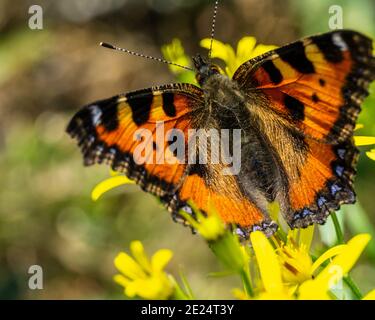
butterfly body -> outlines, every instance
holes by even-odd
[[[237,82],[224,75],[214,71],[208,74],[209,68],[218,69],[214,66],[203,60],[203,66],[196,63],[197,79],[205,79],[200,82],[204,96],[204,108],[200,108],[201,115],[195,115],[192,127],[208,130],[213,129],[220,131],[223,127],[231,130],[238,129],[242,131],[241,140],[241,169],[235,176],[241,196],[251,198],[266,216],[269,203],[278,199],[279,203],[284,203],[287,180],[285,173],[268,137],[264,135],[259,124],[262,120],[272,123],[273,119],[260,119],[257,109],[264,99],[261,94],[255,90],[249,90],[247,95],[239,87]],[[213,185],[214,180],[223,183],[216,188],[220,193],[226,189],[226,184],[220,171],[212,166],[201,165],[201,171],[205,173],[208,181]],[[276,130],[282,130],[276,126]]]
[[[146,191],[158,196],[175,218],[181,220],[179,210],[192,212],[187,200],[192,200],[201,211],[209,213],[209,204],[212,203],[225,223],[235,226],[239,237],[247,238],[250,231],[261,230],[270,236],[278,227],[269,215],[269,204],[275,201],[279,204],[281,214],[291,228],[306,227],[314,223],[324,223],[328,215],[342,204],[355,202],[353,183],[358,152],[353,143],[353,129],[369,84],[375,77],[375,60],[372,56],[372,40],[354,31],[340,30],[303,39],[250,60],[239,67],[231,79],[221,74],[216,66],[199,56],[193,58],[200,87],[183,83],[159,86],[123,94],[87,105],[73,117],[66,131],[79,141],[86,164],[106,162],[114,169],[134,180]],[[221,155],[223,130],[231,131],[226,148],[232,152],[232,163]],[[191,144],[190,130],[199,130],[208,141]],[[164,125],[164,140],[158,140],[160,123]],[[134,138],[147,130],[150,134],[141,141]],[[140,154],[136,150],[149,142],[153,143]],[[212,140],[213,132],[218,132],[222,140]],[[200,154],[208,154],[206,161],[200,161]],[[179,141],[183,148],[176,149],[175,141]]]

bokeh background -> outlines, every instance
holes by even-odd
[[[231,298],[230,288],[240,285],[235,278],[208,278],[207,273],[221,270],[210,250],[200,238],[191,234],[190,230],[174,223],[167,213],[153,197],[140,191],[137,186],[123,186],[106,194],[96,202],[91,201],[90,193],[94,186],[110,174],[106,166],[83,167],[81,155],[75,144],[65,133],[65,127],[70,118],[82,105],[126,91],[175,81],[166,65],[98,47],[100,41],[112,42],[132,50],[159,56],[161,46],[176,37],[181,40],[188,54],[207,51],[199,47],[199,40],[210,35],[213,1],[193,0],[102,0],[28,1],[0,0],[0,297],[29,299],[62,298],[79,299],[124,298],[122,291],[111,279],[114,274],[113,259],[120,250],[127,250],[130,240],[140,239],[150,253],[164,247],[174,250],[174,257],[168,270],[176,275],[182,267],[198,298]],[[244,35],[254,35],[260,43],[280,45],[311,34],[328,31],[329,9],[330,5],[340,5],[343,9],[344,27],[358,30],[375,38],[375,6],[372,0],[345,1],[333,0],[302,1],[298,0],[281,1],[233,0],[221,2],[217,19],[216,38],[233,45]],[[375,221],[374,195],[375,191],[375,162],[367,158],[363,152],[370,148],[361,148],[356,188],[360,205],[345,207],[345,236],[367,229],[372,232],[371,224]],[[375,250],[373,241],[352,275],[362,290],[366,291],[375,286]],[[375,135],[375,87],[372,85],[372,95],[367,99],[359,122],[366,126],[357,134]],[[28,267],[34,264],[42,266],[44,273],[44,290],[33,290],[28,289]],[[28,29],[29,5],[39,4],[44,10],[43,30]],[[324,237],[329,238],[329,225]]]

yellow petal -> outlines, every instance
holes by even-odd
[[[280,263],[282,267],[282,274],[284,281],[289,284],[298,284],[302,283],[308,279],[311,279],[311,273],[310,273],[312,262],[311,257],[303,244],[301,247],[296,247],[290,244],[289,245],[283,246],[278,250],[278,255]]]
[[[134,259],[127,254],[123,252],[121,252],[115,257],[114,261],[115,267],[128,278],[131,279],[142,278],[146,277],[145,273],[143,271],[139,265],[138,265]]]
[[[118,284],[125,288],[131,283],[131,281],[122,275],[118,274],[113,277],[113,280]]]
[[[273,292],[262,292],[264,293],[260,293],[257,297],[258,300],[291,300],[292,298],[292,296],[290,296],[283,292],[277,292],[279,293]]]
[[[313,281],[312,286],[315,286],[315,289],[326,292],[329,290],[330,285],[336,282],[351,270],[351,269],[372,237],[368,234],[359,234],[351,239],[347,244],[342,252],[337,255],[316,277]]]
[[[364,126],[365,125],[361,124],[357,123],[355,127],[354,131],[362,129]]]
[[[232,293],[235,298],[239,300],[246,300],[250,299],[248,295],[242,290],[238,288],[234,288],[233,290],[232,288]]]
[[[184,66],[188,66],[191,64],[190,61],[189,57],[185,54],[184,49],[180,40],[176,38],[174,38],[171,43],[162,46],[161,50],[165,59],[170,61]],[[174,73],[176,74],[180,74],[184,72],[186,72],[187,71],[177,66],[171,65],[169,65],[170,70]]]
[[[164,268],[168,263],[171,259],[173,255],[173,253],[171,250],[165,249],[160,249],[152,256],[151,261],[152,269],[154,272],[158,272],[163,270]]]
[[[164,274],[159,276],[155,276],[145,279],[138,279],[133,282],[126,287],[126,295],[131,296],[136,295],[144,299],[160,300],[162,299],[164,300],[171,296],[173,292],[173,288],[174,288],[172,284]]]
[[[137,263],[146,271],[150,273],[151,271],[151,264],[146,254],[143,246],[141,242],[136,240],[131,242],[130,247],[131,252]]]
[[[354,237],[348,241],[346,249],[340,254],[335,257],[332,262],[333,265],[337,265],[342,267],[344,274],[348,273],[352,268],[371,239],[371,236],[368,234],[359,234]]]
[[[247,61],[248,60],[252,57],[252,52],[255,47],[256,43],[256,39],[255,37],[247,36],[249,37],[244,37],[238,41],[237,48],[237,58],[243,62]]]
[[[298,299],[301,300],[331,300],[331,297],[327,294],[327,289],[322,287],[318,287],[314,281],[315,280],[308,280],[301,284],[301,285],[298,290]]]
[[[363,298],[362,300],[375,300],[375,289],[374,289],[371,291],[364,297]]]
[[[319,266],[327,260],[341,253],[347,246],[348,245],[344,244],[342,245],[338,245],[329,249],[322,254],[313,264],[311,268],[311,274],[312,274],[316,271]]]
[[[303,246],[307,250],[305,251],[309,251],[314,234],[315,229],[314,225],[309,226],[309,227],[301,229],[296,228],[292,230],[291,228],[288,232],[288,233],[287,237],[288,241],[292,241],[300,247]]]
[[[229,44],[225,44],[215,39],[214,39],[212,43],[212,48],[211,57],[214,58],[218,58],[224,61],[226,65],[225,69],[228,76],[231,76],[237,68],[238,64],[236,59],[236,55],[233,49]],[[201,40],[200,45],[205,48],[209,50],[211,43],[211,39],[207,38]]]
[[[301,230],[297,228],[293,229],[289,229],[288,231],[287,238],[287,243],[288,245],[291,240],[292,244],[292,245],[298,243],[299,231]]]
[[[125,295],[131,298],[135,297],[137,295],[137,291],[138,281],[134,281],[130,283],[125,287]]]
[[[233,49],[229,44],[226,44],[226,48],[227,56],[225,62],[230,72],[229,74],[227,75],[231,77],[240,65],[240,62],[238,62],[237,58]]]
[[[273,50],[277,48],[277,46],[271,45],[266,45],[258,44],[254,50],[253,50],[252,54],[252,58],[256,57],[265,53],[271,50]]]
[[[95,201],[103,194],[108,191],[116,187],[120,186],[124,184],[132,184],[136,183],[132,180],[123,175],[118,175],[114,176],[104,180],[95,186],[96,187],[92,190],[91,197],[93,201]]]
[[[218,58],[226,62],[228,58],[227,46],[223,43],[222,42],[215,39],[214,39],[212,43],[212,48],[211,57],[214,58]],[[200,40],[200,46],[209,50],[211,45],[211,39],[207,38]]]
[[[250,236],[253,247],[258,264],[262,281],[266,292],[273,294],[278,294],[283,292],[283,287],[280,267],[278,258],[274,250],[266,237],[263,233],[259,231],[255,231],[250,234]]]
[[[375,144],[375,137],[371,136],[354,136],[354,141],[356,146],[363,146]]]
[[[299,240],[299,245],[305,247],[307,251],[309,251],[313,239],[315,227],[316,226],[312,225],[308,227],[303,229],[300,229]]]
[[[370,159],[375,161],[375,149],[373,149],[367,152],[366,153],[366,154]]]
[[[199,222],[199,226],[197,228],[198,232],[208,241],[213,241],[217,239],[225,233],[225,227],[223,222],[217,212],[211,200],[209,198],[208,205],[209,209],[208,210],[209,216],[204,216],[199,210],[195,212],[197,218]]]

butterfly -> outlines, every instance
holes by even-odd
[[[269,236],[277,230],[277,223],[269,216],[270,203],[278,202],[282,216],[291,228],[304,228],[314,223],[323,224],[330,213],[338,209],[340,205],[354,203],[356,199],[353,183],[359,153],[353,142],[353,132],[362,102],[368,94],[368,87],[375,77],[375,59],[372,53],[372,40],[357,32],[348,30],[338,30],[324,34],[308,37],[266,53],[241,64],[231,79],[220,73],[217,66],[199,55],[193,58],[197,80],[200,86],[184,83],[174,83],[126,93],[88,104],[75,114],[67,128],[67,132],[77,140],[83,154],[85,166],[104,162],[136,182],[145,191],[157,196],[171,213],[175,220],[184,221],[179,212],[183,210],[193,214],[189,200],[204,212],[209,214],[209,203],[213,204],[221,219],[228,225],[232,226],[240,237],[246,239],[253,230],[260,230]],[[167,154],[169,158],[178,158],[167,139],[158,145],[155,140],[157,127],[161,121],[166,129],[179,129],[184,135],[184,146],[189,148],[188,133],[190,129],[218,130],[225,128],[241,130],[241,168],[237,175],[223,175],[219,169],[226,165],[222,163],[191,163],[187,161],[156,162],[140,164],[135,158],[135,151],[141,142],[133,137],[137,130],[142,129],[152,131],[153,147],[145,157],[154,157],[157,152]],[[203,147],[209,150],[214,145],[208,144]]]

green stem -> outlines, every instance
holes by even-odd
[[[344,243],[344,239],[340,224],[339,223],[337,216],[335,212],[331,213],[332,220],[334,225],[337,238],[337,240],[339,244],[343,244]]]
[[[247,295],[253,298],[254,294],[251,284],[248,272],[247,272],[244,270],[243,269],[240,273],[241,278],[244,286],[244,289]]]
[[[285,243],[287,242],[287,234],[280,228],[282,227],[279,227],[276,234],[278,235],[281,240]]]
[[[358,287],[354,282],[350,275],[348,275],[343,278],[344,281],[348,286],[351,290],[355,297],[359,300],[360,300],[364,297],[363,296]]]

